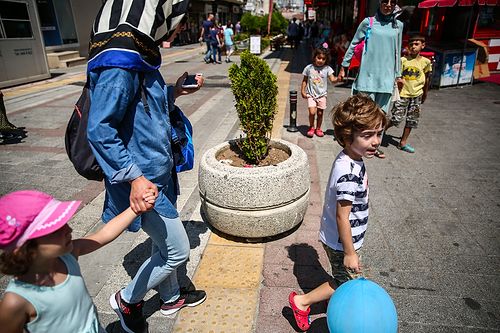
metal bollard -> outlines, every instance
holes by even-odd
[[[288,128],[287,126],[287,131],[292,132],[297,132],[298,130],[297,125],[296,127],[297,113],[297,91],[293,90],[289,92],[290,106],[290,120]]]

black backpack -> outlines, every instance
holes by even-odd
[[[104,178],[104,174],[91,149],[87,137],[87,125],[90,107],[90,95],[89,82],[88,78],[81,95],[75,105],[73,113],[67,125],[65,136],[65,145],[67,154],[75,169],[79,174],[89,180],[102,181]]]

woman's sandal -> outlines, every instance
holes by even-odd
[[[310,311],[310,307],[306,310],[299,310],[294,301],[294,297],[297,295],[296,292],[291,292],[289,296],[289,302],[290,306],[292,309],[295,320],[298,327],[300,330],[305,331],[309,329],[310,325],[309,315]]]
[[[381,159],[384,159],[386,157],[384,152],[382,150],[378,149],[377,149],[374,155],[375,156]]]

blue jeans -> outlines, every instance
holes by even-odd
[[[209,61],[211,57],[211,43],[209,38],[207,39],[205,39],[205,41],[207,49],[204,59],[205,61]]]
[[[217,57],[219,48],[217,44],[211,44],[211,53],[213,60],[213,62],[216,62],[217,61]],[[220,58],[220,53],[219,56]]]
[[[142,228],[153,241],[152,255],[141,266],[133,279],[126,288],[122,289],[121,296],[126,303],[136,303],[142,301],[147,292],[157,286],[162,302],[169,302],[179,299],[180,291],[176,271],[178,267],[188,259],[190,249],[189,240],[180,218],[169,219],[153,211],[142,214]]]

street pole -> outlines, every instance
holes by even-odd
[[[268,20],[267,29],[267,33],[268,37],[270,35],[271,23],[272,16],[273,10],[273,0],[269,0],[269,11]]]
[[[289,92],[290,110],[290,117],[289,126],[287,127],[287,131],[290,132],[297,132],[298,130],[297,125],[296,127],[297,111],[297,91],[293,90]]]

